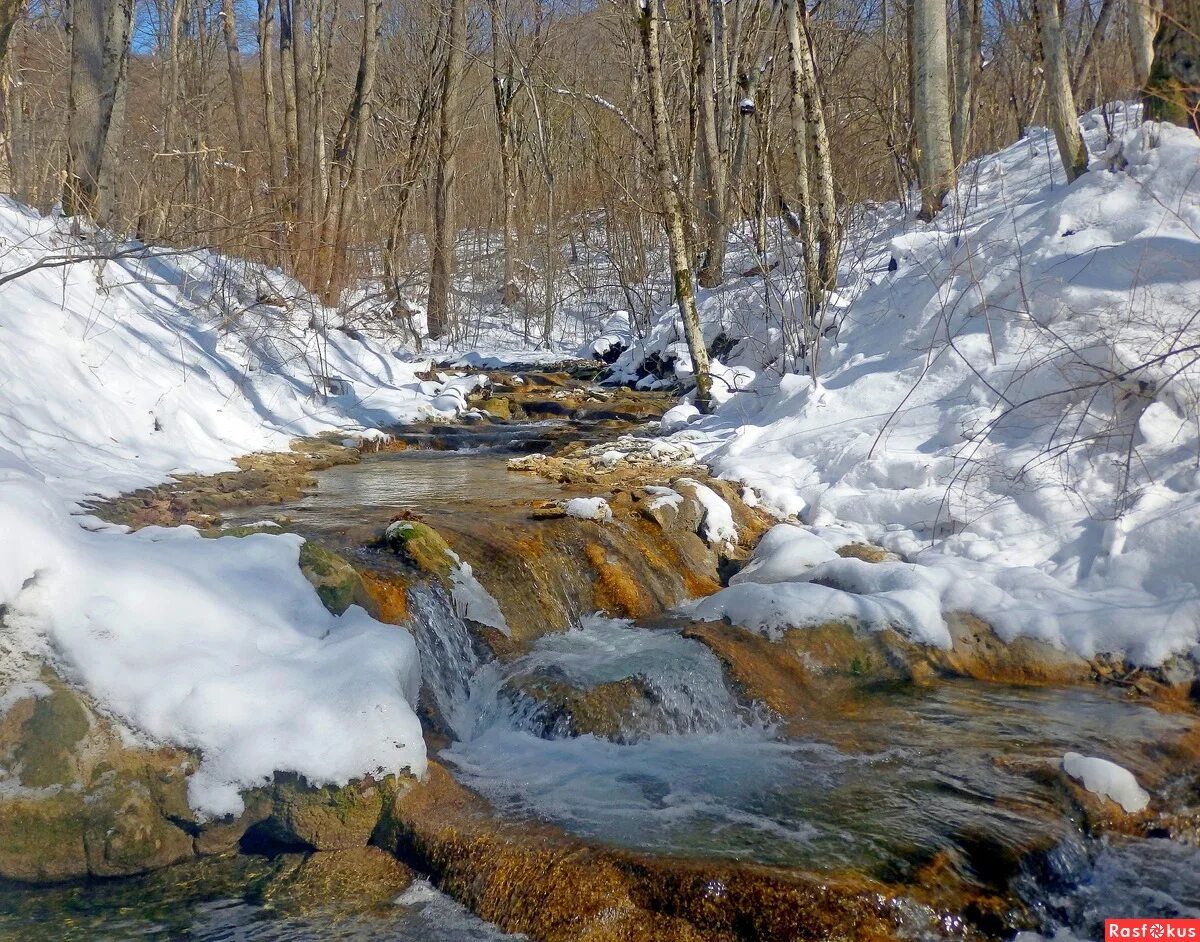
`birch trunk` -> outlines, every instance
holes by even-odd
[[[1157,0],[1126,0],[1128,17],[1127,21],[1132,53],[1135,80],[1139,86],[1144,85],[1150,77],[1154,56],[1154,41],[1161,12],[1161,2]]]
[[[1079,128],[1076,108],[1071,86],[1066,34],[1063,28],[1058,0],[1037,0],[1046,87],[1050,115],[1062,162],[1068,182],[1072,182],[1087,170],[1088,156]]]
[[[945,198],[955,181],[950,115],[948,57],[947,14],[944,0],[914,0],[912,7],[913,115],[918,153],[918,166],[922,197],[922,219],[932,219],[942,209]]]
[[[712,411],[712,397],[710,367],[695,300],[683,209],[678,188],[678,181],[671,156],[670,135],[662,69],[659,33],[660,19],[657,0],[640,0],[639,24],[646,79],[652,134],[653,156],[660,198],[662,202],[676,302],[683,322],[685,337],[692,361],[696,386],[696,406],[702,412]]]

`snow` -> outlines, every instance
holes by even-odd
[[[1128,813],[1136,813],[1144,810],[1149,805],[1149,794],[1138,785],[1133,773],[1110,761],[1096,757],[1086,757],[1076,752],[1069,752],[1062,758],[1062,768],[1071,777],[1081,782],[1088,791],[1116,802]]]
[[[369,772],[423,772],[427,760],[414,710],[419,680],[417,649],[406,631],[377,623],[356,607],[339,617],[329,614],[297,566],[299,538],[281,533],[205,539],[189,528],[143,530],[134,534],[73,513],[89,495],[113,495],[181,473],[231,470],[234,455],[286,447],[297,436],[334,432],[340,440],[378,442],[381,426],[460,411],[475,379],[418,380],[428,362],[403,362],[382,341],[338,329],[334,314],[310,301],[298,286],[278,273],[202,251],[175,253],[120,243],[108,247],[126,257],[33,269],[44,261],[97,252],[104,234],[78,241],[62,222],[0,198],[0,259],[5,272],[30,271],[0,286],[0,534],[1,680],[7,690],[35,691],[38,663],[47,662],[84,690],[135,741],[174,744],[201,752],[188,797],[199,812],[217,817],[241,809],[240,790],[263,783],[276,771],[295,771],[315,784],[341,784]],[[266,294],[291,300],[287,309],[257,302]]]
[[[607,501],[601,497],[593,497],[589,498],[575,498],[568,500],[564,503],[563,508],[568,516],[585,520],[594,520],[600,522],[610,522],[613,518],[611,509]]]
[[[954,202],[931,224],[893,206],[863,206],[849,235],[821,354],[819,384],[805,374],[780,324],[800,294],[794,246],[772,249],[771,291],[758,278],[738,279],[698,296],[706,338],[748,338],[725,354],[716,374],[727,379],[736,366],[740,393],[724,389],[714,416],[693,416],[681,409],[663,424],[719,477],[751,487],[765,509],[813,528],[840,527],[853,539],[877,544],[924,568],[929,597],[993,623],[1002,637],[1032,636],[1087,657],[1107,651],[1148,666],[1191,651],[1200,639],[1200,421],[1200,360],[1185,352],[1200,343],[1200,139],[1186,129],[1142,123],[1133,106],[1114,109],[1111,145],[1098,112],[1081,120],[1093,158],[1090,172],[1067,186],[1049,132],[1035,128],[1021,142],[965,166]],[[613,365],[616,375],[632,382],[651,353],[686,377],[691,368],[676,315],[669,311]],[[752,268],[750,252],[731,243],[731,270]],[[790,603],[800,604],[796,589],[780,589]]]
[[[691,478],[681,478],[675,482],[677,486],[683,486],[691,490],[703,508],[704,513],[699,534],[710,544],[737,544],[738,535],[730,507],[724,499],[712,489]]]
[[[817,564],[837,558],[835,548],[827,541],[808,529],[786,523],[776,525],[764,535],[756,546],[750,560],[742,570],[729,579],[731,584],[750,582],[765,584],[787,581],[796,578]]]
[[[301,538],[291,535],[253,535],[242,538],[204,539],[192,528],[146,528],[130,536],[114,529],[93,534],[77,526],[42,484],[10,475],[0,483],[0,530],[7,536],[0,554],[0,605],[6,605],[3,634],[9,659],[48,658],[117,717],[151,739],[202,751],[199,769],[189,780],[189,800],[196,810],[215,817],[242,811],[239,790],[267,783],[275,770],[294,770],[311,781],[341,783],[365,772],[409,769],[420,775],[425,766],[420,727],[413,712],[420,681],[416,647],[408,632],[377,623],[356,606],[337,618],[325,609],[297,565]]]

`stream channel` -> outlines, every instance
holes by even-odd
[[[961,679],[876,685],[853,709],[786,722],[732,684],[720,658],[667,613],[641,623],[588,610],[573,611],[569,630],[544,633],[504,659],[492,655],[436,584],[409,588],[410,623],[422,657],[425,706],[437,722],[430,753],[508,819],[537,818],[590,842],[658,855],[725,860],[865,877],[898,887],[926,880],[932,863],[950,858],[1042,934],[1099,939],[1105,915],[1200,916],[1200,849],[1165,838],[1089,834],[1071,814],[1053,777],[1028,775],[1029,763],[1050,764],[1068,751],[1104,756],[1153,781],[1161,745],[1182,739],[1193,727],[1192,714],[1159,711],[1109,686],[1012,686]],[[382,911],[296,914],[277,911],[246,891],[250,878],[236,871],[216,883],[166,871],[140,878],[37,889],[0,885],[0,938],[483,940],[509,938],[421,880]],[[379,532],[398,513],[417,511],[434,521],[459,520],[464,532],[529,528],[529,503],[563,497],[561,485],[507,468],[513,454],[554,448],[567,438],[600,441],[606,433],[597,426],[574,429],[567,418],[408,432],[413,447],[322,471],[317,489],[291,506],[241,509],[225,519],[241,524],[284,514],[298,530],[357,560],[379,561],[363,534]],[[534,693],[548,685],[577,691],[634,689],[602,734],[579,732],[575,716],[558,701]],[[956,919],[944,919],[915,933],[953,937],[962,931]],[[994,937],[1013,936],[1000,921]],[[488,561],[474,561],[482,578]]]

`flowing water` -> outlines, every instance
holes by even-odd
[[[733,693],[713,652],[671,627],[649,628],[580,611],[574,629],[541,637],[522,657],[503,664],[484,652],[440,589],[411,590],[409,603],[426,689],[450,741],[439,757],[505,814],[540,818],[604,843],[658,853],[710,856],[821,870],[851,870],[902,883],[940,851],[951,850],[980,879],[1011,879],[1044,931],[1097,939],[1106,915],[1200,915],[1200,851],[1162,839],[1084,839],[1049,786],[1028,773],[1031,766],[1053,767],[1067,750],[1108,757],[1144,776],[1155,758],[1150,745],[1180,736],[1192,721],[1132,703],[1109,689],[1020,688],[960,681],[874,689],[859,710],[809,721],[799,736]],[[320,473],[318,491],[281,511],[310,531],[329,534],[350,525],[378,525],[400,509],[499,516],[512,504],[561,494],[557,485],[507,471],[495,439],[464,439],[465,450],[389,452]],[[330,937],[331,915],[284,915],[237,891],[174,895],[164,909],[129,904],[147,893],[133,881],[31,892],[0,887],[0,938],[162,938],[303,940]],[[506,938],[420,883],[388,908],[338,921],[335,937],[441,940]],[[606,728],[589,732],[561,697],[587,697]],[[267,511],[252,508],[241,519],[259,519]]]

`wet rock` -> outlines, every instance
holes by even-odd
[[[541,737],[551,739],[589,735],[627,744],[652,733],[668,731],[661,722],[655,722],[654,708],[659,699],[644,677],[634,676],[581,688],[572,684],[552,670],[544,669],[534,674],[512,679],[501,689],[501,695],[514,704],[525,703],[529,709],[526,724],[533,727]]]
[[[1091,671],[1087,661],[1069,652],[1031,638],[1018,638],[1006,643],[1000,639],[986,622],[968,613],[952,612],[944,616],[953,641],[953,649],[947,652],[928,650],[928,658],[941,672],[978,679],[1021,684],[1061,684],[1082,683],[1090,679]]]
[[[366,846],[378,822],[386,800],[395,792],[407,788],[409,780],[390,776],[377,782],[369,777],[342,787],[331,786],[313,787],[292,774],[277,773],[275,785],[269,791],[270,813],[247,833],[246,840],[325,851],[340,850]]]
[[[251,901],[290,913],[304,914],[333,908],[341,912],[363,912],[391,906],[395,898],[408,888],[414,878],[414,872],[390,854],[376,847],[359,847],[351,849],[303,854],[284,854],[277,859],[275,868],[269,876],[257,882],[251,895]]]
[[[187,815],[186,778],[192,767],[192,758],[181,750],[127,748],[107,721],[98,716],[86,700],[47,669],[28,697],[18,697],[0,719],[0,777],[8,781],[0,801],[0,876],[23,881],[46,882],[85,876],[122,876],[161,867],[189,858],[193,853],[192,835],[177,815]]]
[[[339,555],[311,540],[306,540],[300,548],[299,565],[307,580],[313,585],[326,608],[335,615],[341,615],[354,603],[371,612],[374,608],[374,600],[367,590],[362,578],[352,565]]]
[[[428,779],[401,796],[388,809],[376,840],[431,873],[440,887],[481,916],[512,932],[523,932],[545,942],[679,942],[754,939],[766,942],[832,938],[880,939],[894,936],[899,918],[887,889],[871,881],[828,874],[819,876],[730,863],[657,858],[592,846],[539,823],[498,821],[483,800],[456,783],[444,769],[432,762]]]
[[[388,525],[383,539],[389,547],[420,572],[436,576],[444,580],[448,578],[454,566],[454,560],[449,546],[441,535],[430,526],[417,520],[401,518]]]

